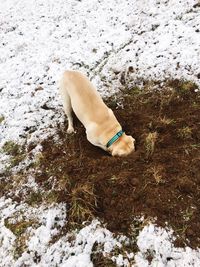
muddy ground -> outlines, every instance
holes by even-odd
[[[166,88],[162,90],[150,90],[148,85],[141,90],[134,88],[129,91],[125,91],[105,101],[113,110],[126,133],[132,135],[136,140],[136,152],[125,158],[116,158],[112,157],[102,150],[92,145],[87,141],[83,126],[77,121],[75,126],[77,133],[70,136],[66,134],[67,127],[58,129],[60,141],[56,143],[53,138],[42,142],[43,151],[36,174],[36,182],[48,190],[52,188],[52,179],[54,183],[53,193],[56,201],[66,202],[69,209],[69,217],[72,222],[79,223],[96,215],[105,222],[110,230],[116,233],[124,233],[129,236],[131,227],[134,223],[134,217],[143,215],[148,220],[155,217],[157,224],[163,226],[167,222],[174,230],[177,237],[176,245],[186,245],[194,247],[200,246],[200,237],[199,233],[200,225],[200,102],[200,93],[196,91],[196,86],[189,82],[181,82],[176,80],[168,82]]]
[[[125,158],[112,157],[101,149],[92,145],[87,141],[84,128],[76,119],[75,122],[76,134],[69,135],[66,133],[67,127],[67,121],[64,127],[58,125],[58,135],[42,142],[43,150],[36,160],[36,162],[25,171],[35,176],[35,180],[40,186],[42,194],[30,192],[24,200],[31,205],[40,204],[40,202],[65,202],[68,208],[68,223],[70,227],[80,226],[83,221],[98,217],[107,225],[108,229],[115,233],[123,233],[129,236],[140,230],[142,226],[135,218],[143,215],[147,222],[154,220],[158,225],[165,226],[167,222],[173,229],[177,237],[175,245],[180,246],[188,245],[194,248],[200,245],[200,153],[200,92],[196,91],[196,86],[190,82],[183,82],[176,80],[167,82],[165,88],[161,90],[152,89],[148,82],[142,89],[134,88],[130,90],[125,89],[120,93],[104,101],[113,110],[126,133],[132,135],[136,140],[136,152]],[[10,188],[13,183],[6,182],[1,192],[5,194],[9,183]],[[25,197],[19,194],[13,198],[20,201]],[[30,155],[36,144],[31,144],[28,149]],[[22,183],[23,171],[19,176],[18,180]],[[98,262],[95,266],[101,266]]]

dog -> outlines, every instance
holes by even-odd
[[[95,88],[87,77],[80,72],[71,70],[72,71],[65,71],[61,79],[60,83],[59,90],[64,108],[66,114],[68,119],[68,126],[67,133],[74,133],[72,110],[84,126],[86,130],[86,134],[88,141],[94,145],[99,147],[111,154],[113,156],[126,156],[135,150],[135,139],[131,136],[126,135],[116,118],[112,110],[108,108]]]

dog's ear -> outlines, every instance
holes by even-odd
[[[130,140],[134,143],[135,143],[135,139],[130,135],[128,135],[129,140]]]
[[[133,144],[135,144],[135,140],[136,141],[131,135],[131,137]]]
[[[130,136],[132,144],[133,144],[133,149],[135,152],[135,142],[136,140],[131,136]]]
[[[135,145],[135,141],[136,141],[132,136],[128,135],[129,140],[130,144],[131,144]]]

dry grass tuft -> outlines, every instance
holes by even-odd
[[[97,205],[97,199],[94,193],[94,190],[93,185],[89,184],[79,184],[74,188],[73,188],[70,195],[71,197],[70,205],[71,207],[69,211],[69,216],[72,221],[77,222],[81,222],[88,219],[93,218],[93,212],[94,212]]]
[[[192,129],[190,127],[186,126],[187,127],[183,127],[183,128],[178,130],[178,136],[183,139],[191,139],[192,137]]]
[[[154,152],[155,148],[155,144],[157,140],[158,136],[158,133],[157,132],[154,132],[150,133],[146,136],[145,141],[145,146],[147,157],[151,156]]]
[[[172,119],[170,119],[165,116],[161,118],[160,117],[160,121],[162,124],[168,126],[166,125],[170,125],[174,123],[174,120]]]
[[[150,167],[149,173],[150,171],[150,175],[151,173],[153,177],[157,184],[161,184],[159,183],[163,182],[163,167],[161,166],[155,166],[151,168]]]

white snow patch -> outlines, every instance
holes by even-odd
[[[174,247],[173,242],[174,239],[172,230],[166,231],[166,229],[161,228],[151,224],[149,226],[145,226],[143,230],[139,234],[137,242],[138,247],[139,251],[135,256],[136,264],[138,266],[145,267],[150,266],[155,267],[153,266],[162,267],[169,267],[182,266],[187,267],[191,266],[196,267],[200,266],[200,249],[194,250],[188,247],[182,248],[178,248]],[[147,259],[148,256],[151,256],[152,260],[149,264]]]

